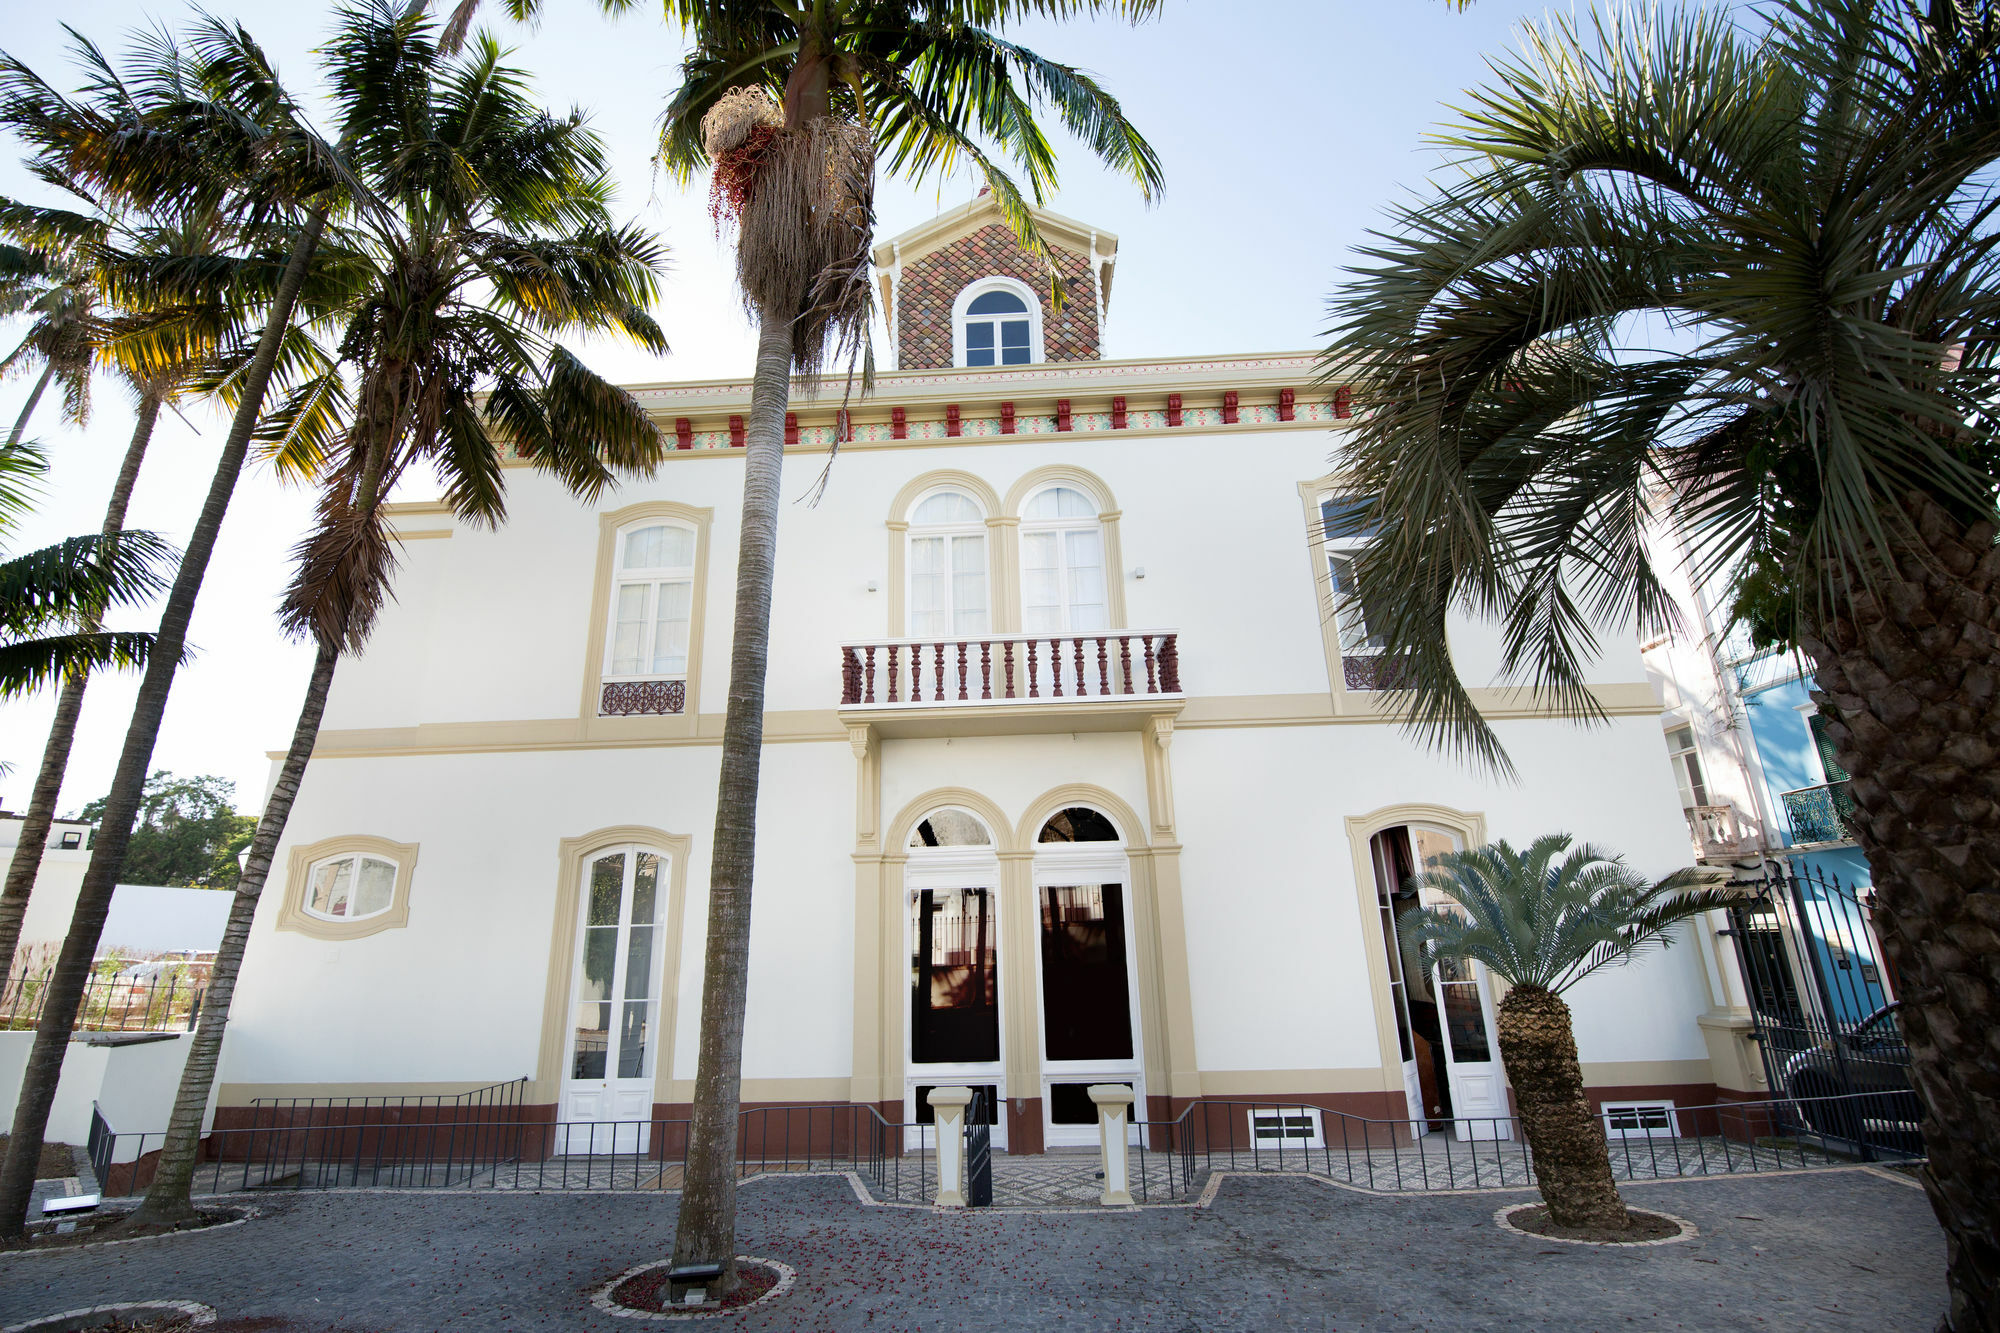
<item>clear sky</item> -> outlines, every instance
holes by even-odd
[[[1422,185],[1437,159],[1423,139],[1465,88],[1483,81],[1485,55],[1509,48],[1518,24],[1544,14],[1544,4],[1481,0],[1462,13],[1439,0],[1169,0],[1164,18],[1136,30],[1115,24],[1023,27],[1015,36],[1036,50],[1098,74],[1163,155],[1168,187],[1154,208],[1060,137],[1066,170],[1054,210],[1118,234],[1121,244],[1104,352],[1111,357],[1175,356],[1313,348],[1321,340],[1328,296],[1385,204]],[[674,260],[660,313],[674,350],[662,359],[610,344],[583,349],[599,371],[633,382],[749,375],[754,343],[706,212],[705,184],[683,193],[649,169],[656,118],[678,63],[679,42],[650,11],[606,21],[589,0],[549,0],[538,27],[512,26],[489,0],[487,17],[551,106],[582,105],[612,146],[625,210],[666,237]],[[180,673],[154,760],[155,767],[234,779],[241,808],[256,810],[268,776],[267,752],[287,744],[311,660],[309,649],[280,639],[273,614],[310,501],[254,465],[239,486],[191,630],[197,658]],[[55,460],[45,503],[10,543],[16,551],[95,529],[131,427],[132,409],[119,385],[103,381],[87,428],[63,425],[47,398],[31,430]],[[63,22],[115,52],[135,27],[184,24],[193,10],[164,0],[3,0],[0,46],[62,87],[72,86]],[[205,492],[226,422],[207,406],[191,403],[157,432],[133,501],[129,523],[184,540]],[[105,791],[113,774],[136,684],[133,676],[93,679],[59,810],[69,813]],[[312,47],[328,30],[334,6],[302,0],[208,0],[209,11],[241,20],[273,54],[295,90],[313,87]],[[0,788],[6,809],[24,809],[54,703],[45,697],[0,706],[0,758],[15,766]],[[878,194],[878,236],[888,237],[972,196],[978,182],[964,177],[920,186],[885,180]],[[0,142],[0,193],[52,201],[46,189],[19,168],[15,146]],[[12,423],[28,383],[0,383],[0,423]],[[466,670],[505,670],[505,663],[466,662]],[[839,504],[838,468],[826,503]]]

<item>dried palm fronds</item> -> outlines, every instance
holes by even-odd
[[[300,638],[358,652],[389,594],[390,576],[397,563],[378,505],[364,509],[353,504],[347,488],[336,483],[323,490],[313,530],[295,547],[296,571],[281,606],[280,619],[285,630]]]
[[[717,159],[717,176],[729,171],[740,197],[737,277],[754,318],[792,318],[795,367],[803,375],[815,375],[831,351],[837,359],[858,355],[865,344],[873,305],[867,276],[873,219],[874,142],[866,127],[852,120],[823,118],[795,130],[754,123],[734,150]]]

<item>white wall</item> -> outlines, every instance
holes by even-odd
[[[116,949],[128,953],[212,951],[218,948],[234,896],[231,892],[193,888],[118,884],[98,943],[100,954]],[[67,934],[89,855],[84,852],[47,851],[25,914],[21,936],[22,946],[58,947]]]
[[[122,1143],[116,1161],[133,1161],[139,1154],[138,1134],[162,1133],[167,1127],[192,1037],[182,1033],[133,1042],[98,1044],[75,1039],[68,1045],[58,1087],[45,1132],[45,1141],[85,1146],[94,1102],[114,1132],[136,1136]],[[0,1032],[0,1102],[10,1106],[18,1100],[23,1076],[35,1036],[34,1032]],[[215,1097],[212,1090],[204,1130],[212,1120]],[[148,1149],[159,1148],[158,1140],[151,1141]]]

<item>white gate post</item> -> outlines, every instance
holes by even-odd
[[[963,1133],[965,1110],[973,1095],[970,1087],[935,1087],[927,1095],[928,1104],[933,1108],[937,1143],[938,1182],[935,1203],[941,1207],[962,1207],[967,1205],[963,1190],[964,1155]]]
[[[1100,1203],[1106,1205],[1134,1205],[1129,1187],[1127,1132],[1129,1109],[1134,1101],[1134,1090],[1122,1084],[1089,1085],[1088,1094],[1097,1109],[1105,1187],[1100,1197]]]

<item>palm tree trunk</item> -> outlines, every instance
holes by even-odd
[[[22,1237],[45,1130],[72,1027],[119,874],[122,869],[172,683],[186,643],[188,624],[261,409],[281,342],[327,218],[315,210],[294,243],[251,364],[244,377],[242,395],[211,484],[165,606],[99,828],[98,837],[53,974],[26,1067],[4,1164],[0,1164],[0,1240]]]
[[[10,975],[28,902],[37,877],[71,750],[87,683],[86,674],[65,676],[59,692],[55,715],[13,857],[0,896],[0,980]],[[111,538],[122,532],[130,497],[164,400],[164,390],[149,389],[142,393],[136,425],[106,510],[101,534]]]
[[[117,1228],[120,1234],[174,1229],[199,1219],[191,1201],[191,1187],[200,1151],[202,1126],[228,1022],[234,990],[261,895],[317,737],[339,655],[338,647],[321,643],[289,749],[254,836],[202,1003],[201,1018],[187,1057],[155,1173],[140,1207]]]
[[[1611,1174],[1606,1136],[1585,1095],[1569,1009],[1557,995],[1537,988],[1515,987],[1498,1005],[1497,1028],[1502,1055],[1517,1101],[1519,1119],[1531,1153],[1536,1181],[1554,1225],[1619,1231],[1629,1227],[1628,1213]]]
[[[55,371],[55,363],[51,360],[46,362],[11,430],[6,444],[10,448],[19,444],[25,433],[27,425]]]
[[[724,1263],[723,1292],[735,1287],[736,1152],[762,730],[784,429],[793,351],[790,321],[768,315],[763,316],[746,442],[744,499],[741,518],[731,668],[712,852],[699,1050],[685,1177],[673,1253],[674,1263]]]
[[[1916,536],[1896,549],[1842,615],[1802,628],[1801,643],[1816,663],[1817,700],[1857,809],[1851,829],[1871,868],[1885,949],[1900,987],[1901,1012],[1929,1161],[1923,1182],[1946,1236],[1950,1305],[1943,1329],[2000,1330],[2000,1051],[1992,1037],[2000,1027],[2000,752],[2000,554],[1992,521],[1957,522],[1933,501],[1914,495],[1905,506]]]

